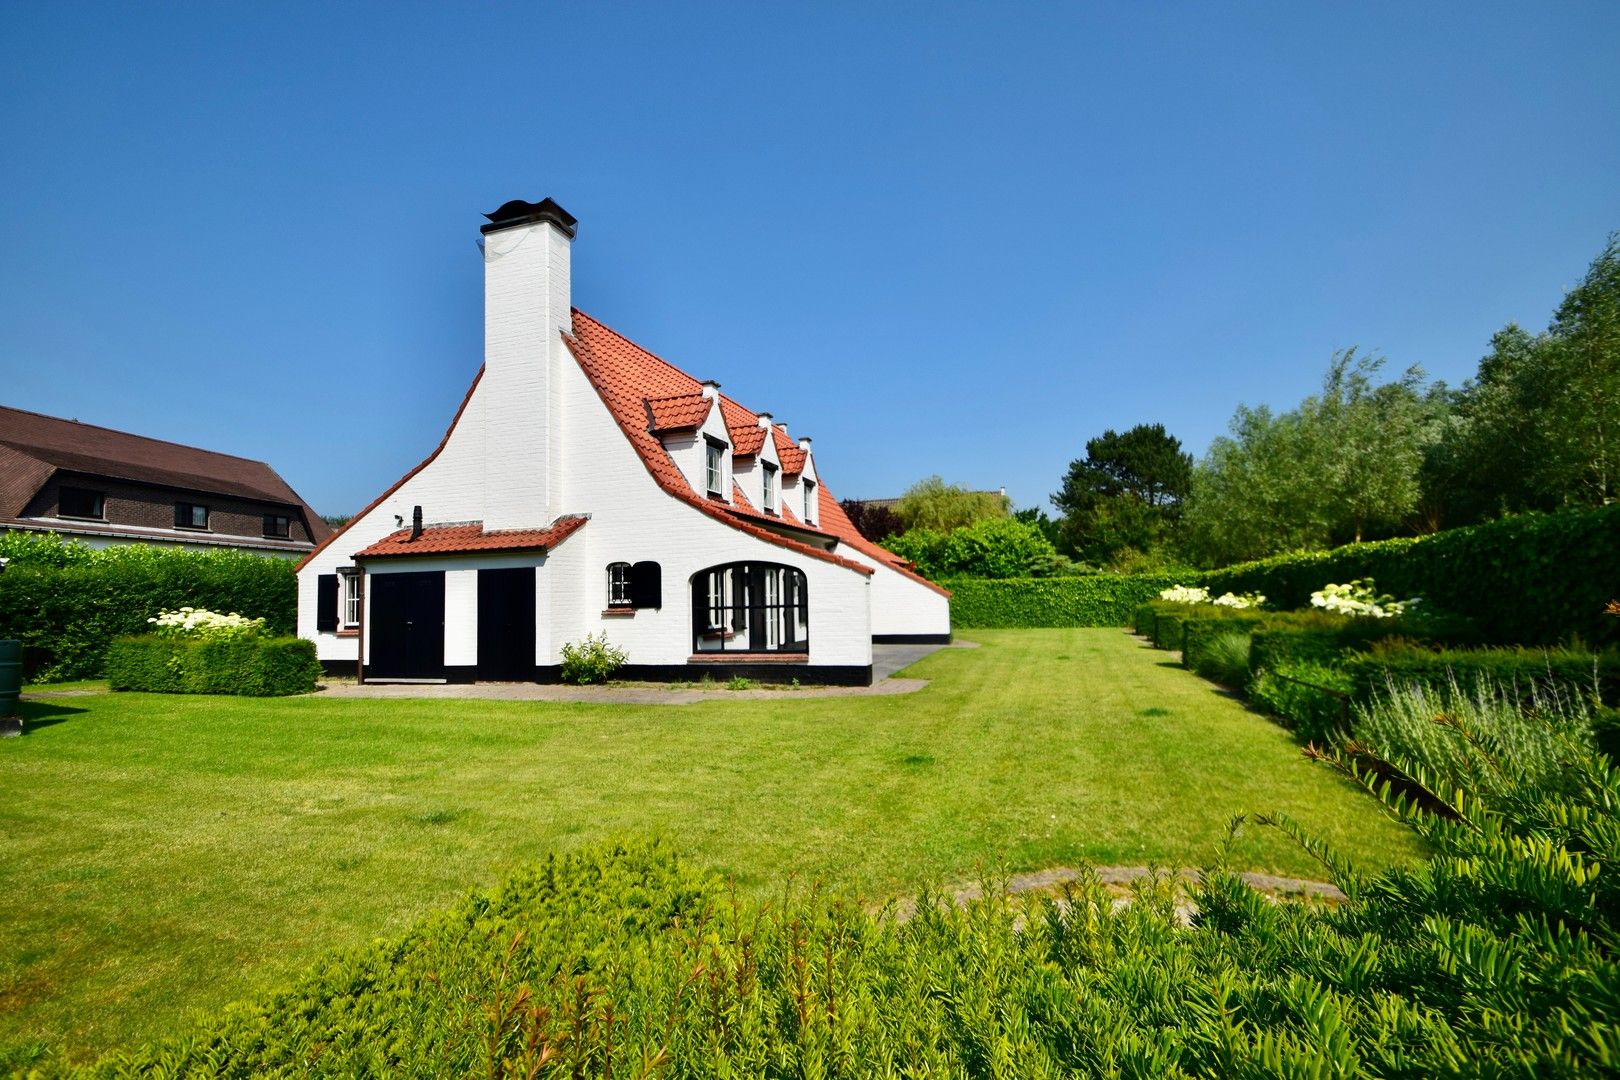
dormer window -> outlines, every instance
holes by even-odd
[[[724,454],[726,448],[724,442],[711,438],[706,438],[705,474],[707,491],[709,495],[723,498],[725,493]]]
[[[816,482],[807,478],[802,481],[804,497],[804,506],[803,513],[804,519],[807,523],[814,524],[816,520]]]
[[[762,462],[763,498],[762,502],[763,508],[767,513],[774,514],[779,513],[778,502],[778,466],[769,462]]]

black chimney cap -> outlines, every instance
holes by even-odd
[[[575,236],[577,219],[548,196],[537,203],[516,199],[509,201],[493,212],[484,215],[490,222],[481,227],[481,233],[485,234],[511,227],[541,222],[548,222],[557,226],[571,239]]]

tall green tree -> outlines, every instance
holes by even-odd
[[[895,510],[907,530],[928,529],[944,533],[982,521],[1005,518],[1010,515],[1009,502],[1005,496],[995,492],[972,491],[962,486],[947,484],[937,474],[912,485],[902,496]]]
[[[1316,444],[1313,452],[1320,472],[1312,479],[1322,486],[1323,512],[1332,530],[1357,543],[1364,539],[1370,529],[1395,530],[1417,508],[1421,492],[1420,476],[1427,446],[1435,437],[1422,387],[1423,371],[1411,366],[1395,381],[1375,386],[1374,377],[1386,363],[1383,357],[1359,355],[1354,347],[1333,355],[1320,396],[1305,399],[1300,408],[1300,420],[1307,438]]]
[[[1394,381],[1380,385],[1374,380],[1385,360],[1360,354],[1353,348],[1333,354],[1320,392],[1284,414],[1240,405],[1231,422],[1228,436],[1217,438],[1195,471],[1183,534],[1190,553],[1201,562],[1218,565],[1290,550],[1308,550],[1400,530],[1419,508],[1422,473],[1429,445],[1437,438],[1436,400],[1422,390],[1422,371],[1414,366]]]
[[[1620,233],[1611,234],[1603,252],[1593,261],[1583,281],[1567,295],[1554,316],[1544,343],[1547,407],[1539,414],[1538,432],[1544,453],[1535,477],[1542,485],[1560,493],[1564,502],[1603,505],[1613,502],[1620,487]]]
[[[1426,501],[1440,505],[1446,526],[1466,524],[1514,511],[1610,503],[1620,494],[1620,234],[1613,234],[1578,285],[1567,294],[1544,333],[1532,334],[1512,323],[1493,336],[1490,351],[1481,361],[1476,376],[1456,396],[1454,415],[1425,467]]]
[[[1104,564],[1116,563],[1127,553],[1149,553],[1164,547],[1168,532],[1191,488],[1192,458],[1161,424],[1140,424],[1122,433],[1110,429],[1086,443],[1086,457],[1071,462],[1060,488],[1050,499],[1064,514],[1059,533],[1065,547],[1081,558]]]

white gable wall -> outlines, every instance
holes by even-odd
[[[872,582],[872,634],[877,636],[896,635],[943,635],[951,633],[949,598],[905,576],[849,545],[840,545],[839,552],[847,557],[876,569]]]
[[[422,505],[426,522],[471,521],[483,518],[484,406],[489,394],[488,380],[481,377],[437,456],[370,511],[354,519],[344,531],[306,563],[298,574],[298,635],[316,642],[319,657],[324,660],[356,660],[359,652],[356,637],[315,631],[317,577],[354,565],[353,555],[412,521],[413,506]]]

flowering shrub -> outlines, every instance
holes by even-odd
[[[147,620],[156,635],[167,637],[202,639],[216,639],[264,636],[267,632],[265,618],[248,618],[236,613],[222,614],[204,609],[184,606],[172,611],[165,610]]]
[[[621,648],[609,644],[605,631],[597,635],[587,635],[581,643],[567,642],[561,648],[562,661],[560,675],[564,682],[583,684],[605,681],[628,660],[628,654]]]
[[[1215,605],[1240,610],[1263,607],[1267,598],[1263,594],[1255,593],[1249,593],[1238,595],[1231,592],[1227,592],[1211,601]]]
[[[1311,595],[1312,606],[1334,614],[1378,618],[1400,617],[1420,602],[1416,599],[1397,601],[1391,596],[1377,594],[1373,578],[1353,580],[1347,584],[1329,584]]]
[[[1192,604],[1210,603],[1210,597],[1207,589],[1200,587],[1186,587],[1179,584],[1159,592],[1159,599],[1173,603]]]

